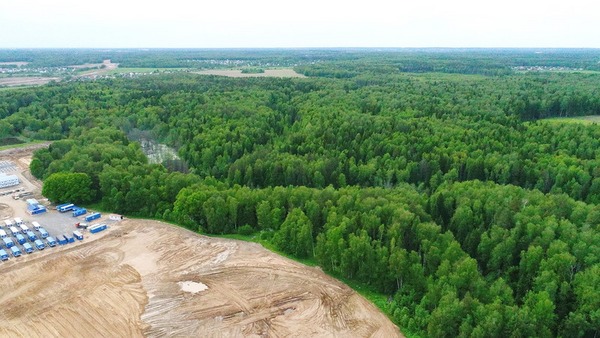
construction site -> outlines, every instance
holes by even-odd
[[[135,219],[109,220],[104,215],[99,221],[109,225],[106,230],[96,233],[83,229],[76,229],[84,234],[81,240],[9,259],[0,263],[0,304],[0,336],[21,337],[117,337],[195,336],[210,337],[390,337],[402,336],[397,327],[371,303],[344,284],[327,275],[317,267],[308,267],[272,252],[255,243],[202,236],[177,226],[156,221]],[[20,178],[19,186],[2,189],[13,193],[0,196],[0,219],[22,218],[25,223],[37,222],[43,224],[52,236],[74,231],[77,218],[57,211],[40,195],[41,183],[30,176],[28,168],[34,147],[0,152],[0,160],[10,161],[16,165],[13,174]],[[31,196],[49,210],[39,215],[29,215],[23,199]],[[15,193],[30,192],[25,196],[14,199]]]

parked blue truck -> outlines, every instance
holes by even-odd
[[[26,234],[30,241],[32,242],[36,240],[37,239],[37,235],[33,232],[32,231],[28,231]]]
[[[25,243],[24,242],[23,247],[26,253],[30,254],[31,253],[35,250],[34,249],[30,243]]]
[[[25,237],[21,234],[16,234],[15,237],[18,243],[22,245],[27,241]]]
[[[43,250],[45,248],[45,244],[40,240],[38,239],[34,241],[34,243],[37,249],[39,250]]]
[[[51,236],[47,237],[47,242],[48,246],[53,247],[57,245],[57,241],[52,237]]]
[[[5,261],[9,259],[9,255],[8,254],[4,249],[0,249],[0,259],[3,261]]]
[[[21,256],[22,252],[21,251],[17,246],[13,246],[12,248],[11,246],[11,250],[13,257],[17,257]]]
[[[44,239],[48,237],[49,235],[49,234],[45,229],[40,227],[39,230],[41,238]]]
[[[15,245],[15,244],[12,239],[12,238],[7,237],[2,239],[4,243],[4,245],[6,248],[10,248]]]

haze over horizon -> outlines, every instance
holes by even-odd
[[[536,48],[600,48],[600,36],[597,22],[600,4],[590,0],[527,2],[514,0],[485,4],[472,0],[460,0],[453,2],[430,0],[407,3],[393,3],[382,0],[364,2],[322,1],[312,0],[285,4],[272,0],[195,3],[184,0],[170,0],[167,7],[162,1],[150,0],[142,4],[113,0],[90,4],[75,0],[57,0],[50,2],[39,0],[7,0],[0,4],[0,48],[291,48],[314,47],[414,47]]]

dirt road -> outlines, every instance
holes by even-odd
[[[84,241],[15,258],[0,264],[0,337],[156,337],[160,336],[203,337],[402,337],[397,327],[373,305],[344,284],[328,276],[318,269],[305,266],[275,254],[254,243],[205,237],[175,226],[156,221],[140,220],[126,220],[111,225],[109,229],[98,234],[85,233]],[[11,159],[21,166],[28,165],[29,154],[24,150],[0,153],[0,159]]]

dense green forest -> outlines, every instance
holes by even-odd
[[[287,62],[309,78],[229,78],[188,74],[154,75],[136,79],[110,79],[81,83],[56,83],[36,88],[0,91],[0,137],[20,136],[32,139],[56,140],[48,149],[37,150],[31,163],[31,173],[45,181],[44,192],[56,201],[97,202],[107,209],[124,214],[165,219],[206,234],[253,233],[294,257],[313,259],[325,270],[369,285],[390,298],[386,310],[401,329],[414,335],[438,337],[471,336],[482,337],[529,336],[594,337],[600,335],[600,140],[599,125],[547,123],[543,118],[600,115],[600,53],[594,50],[550,50],[540,54],[527,50],[346,50],[190,51],[150,51],[152,56],[126,62],[155,62],[157,66],[169,66],[173,60],[227,58],[239,51],[236,59],[261,60],[251,66]],[[128,137],[139,130],[176,149],[190,169],[188,173],[170,171],[163,165],[149,163],[139,144]],[[539,67],[542,71],[516,71],[520,67]],[[78,189],[61,188],[61,180]]]

